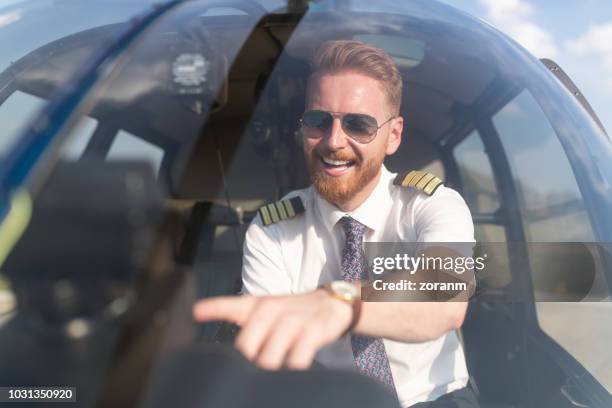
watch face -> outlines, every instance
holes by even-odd
[[[348,298],[349,299],[353,299],[359,296],[359,292],[357,288],[352,284],[348,282],[344,281],[333,281],[331,284],[331,289],[336,293]]]

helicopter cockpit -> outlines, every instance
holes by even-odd
[[[122,384],[121,369],[136,373],[151,405],[157,395],[148,388],[168,380],[163,358],[195,342],[230,344],[234,328],[221,324],[194,325],[189,311],[196,298],[239,293],[244,235],[258,208],[310,183],[304,159],[299,123],[313,51],[326,40],[357,39],[387,50],[400,69],[405,88],[400,111],[406,122],[400,150],[384,162],[389,171],[427,170],[461,193],[472,212],[477,242],[495,242],[501,266],[491,288],[500,292],[516,284],[530,301],[507,303],[489,299],[472,301],[462,331],[469,371],[483,407],[538,406],[601,406],[610,400],[612,359],[604,342],[591,347],[608,356],[607,365],[575,346],[553,317],[563,313],[585,332],[609,336],[605,324],[590,317],[591,309],[537,302],[534,293],[559,284],[571,289],[582,277],[560,266],[555,274],[530,262],[528,249],[524,258],[510,256],[506,243],[604,243],[612,241],[612,145],[585,99],[577,99],[554,75],[561,69],[549,60],[547,66],[493,28],[461,12],[432,1],[395,2],[339,1],[304,2],[206,1],[169,2],[137,20],[94,28],[51,42],[25,56],[0,75],[0,110],[26,94],[42,112],[22,131],[1,169],[4,198],[23,188],[33,193],[32,221],[9,254],[3,270],[18,296],[16,315],[35,313],[38,327],[50,327],[77,342],[95,332],[93,323],[113,305],[116,314],[105,318],[102,328],[128,313],[130,323],[146,316],[145,323],[114,331],[96,361],[96,385],[86,389],[110,405],[136,401],[142,395]],[[608,248],[581,246],[579,256],[600,265],[589,282],[588,302],[609,300],[612,286],[612,254]],[[20,353],[16,352],[5,368],[16,367]],[[83,267],[104,278],[89,278]],[[1,370],[3,380],[14,374]],[[148,305],[133,311],[139,301]],[[40,274],[49,275],[35,286]]]

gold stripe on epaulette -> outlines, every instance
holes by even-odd
[[[409,187],[415,187],[416,189],[416,186],[423,178],[427,176],[427,173],[423,172],[418,172],[418,175],[412,178],[408,184]]]
[[[430,173],[426,173],[418,182],[415,186],[418,189],[424,189],[424,188],[432,179],[436,177],[436,176]]]
[[[414,179],[422,177],[422,173],[419,171],[412,171],[406,175],[403,180],[401,184],[402,186],[407,187],[411,186],[411,182],[412,183]]]
[[[284,220],[295,217],[297,215],[306,211],[301,200],[299,197],[292,197],[292,198],[265,205],[260,208],[258,212],[259,212],[263,225],[266,226]]]
[[[268,225],[272,223],[269,213],[266,206],[262,206],[259,211],[264,225]]]
[[[431,173],[423,171],[410,171],[404,176],[399,175],[394,182],[394,184],[404,187],[411,187],[422,191],[428,195],[432,195],[443,182],[438,177]]]
[[[287,213],[285,209],[285,207],[282,201],[280,201],[275,203],[274,203],[281,220],[284,220],[288,218]]]
[[[271,217],[273,223],[280,221],[280,218],[276,210],[276,208],[274,204],[272,203],[273,204],[268,204],[267,207]]]
[[[283,204],[286,208],[287,213],[289,217],[295,217],[296,214],[293,208],[292,204],[290,200],[283,200],[282,202]]]
[[[439,186],[443,184],[443,183],[439,178],[435,177],[423,188],[424,192],[429,195],[432,195]]]

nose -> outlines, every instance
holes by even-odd
[[[333,151],[340,150],[346,147],[348,143],[347,136],[342,128],[341,124],[341,120],[338,118],[334,118],[332,126],[325,137],[325,141],[329,149]]]

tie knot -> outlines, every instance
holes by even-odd
[[[361,241],[365,231],[365,227],[366,226],[349,216],[345,216],[340,219],[340,222],[344,230],[347,240],[354,238]]]

